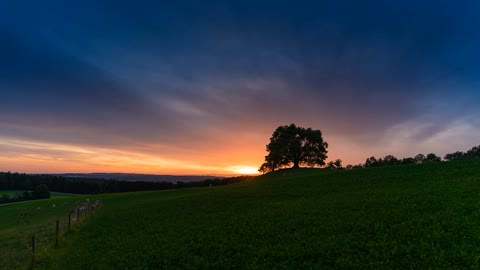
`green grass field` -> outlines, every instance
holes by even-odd
[[[73,194],[59,193],[52,192],[52,199],[33,200],[0,205],[0,269],[24,269],[29,265],[30,259],[30,240],[32,235],[36,235],[38,240],[38,245],[40,250],[52,247],[53,241],[56,220],[60,220],[62,225],[62,229],[65,229],[68,217],[67,212],[89,196],[74,196]],[[0,191],[6,193],[13,194],[17,193],[17,191]],[[20,213],[27,213],[27,216],[21,217]]]
[[[77,196],[78,194],[65,193],[57,192],[50,192],[51,196],[51,198],[61,198],[73,196]],[[24,191],[12,190],[0,190],[0,196],[4,195],[2,194],[7,194],[8,196],[12,196],[18,194],[23,194]],[[33,201],[34,200],[30,200],[26,201],[22,201],[9,203],[4,203],[0,204],[0,207],[4,207],[4,206],[16,204],[25,203]]]
[[[340,269],[386,269],[479,268],[480,248],[480,161],[464,161],[337,171],[318,169],[302,169],[282,171],[259,177],[251,181],[220,187],[102,195],[103,204],[95,213],[63,240],[59,249],[53,249],[38,258],[37,269]],[[16,223],[2,219],[17,215],[14,207],[0,208],[0,234],[13,229]],[[40,225],[60,213],[52,211],[30,222]],[[59,203],[74,198],[50,199]]]
[[[24,191],[22,190],[0,190],[0,196],[4,194],[6,194],[10,196],[17,194],[23,194]],[[72,196],[76,196],[77,194],[66,193],[56,192],[50,192],[51,194],[51,198],[65,197]]]

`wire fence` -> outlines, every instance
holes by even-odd
[[[72,208],[65,214],[55,219],[50,220],[35,227],[33,231],[31,227],[25,226],[21,226],[23,222],[29,222],[25,219],[19,219],[16,226],[11,230],[16,232],[8,235],[10,236],[0,236],[0,269],[4,270],[24,268],[28,266],[32,269],[35,267],[39,254],[49,249],[61,247],[62,242],[61,240],[79,224],[96,211],[101,205],[101,199],[92,200],[87,199],[75,202],[76,206]]]

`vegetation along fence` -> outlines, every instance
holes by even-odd
[[[76,202],[72,208],[64,215],[60,218],[52,220],[44,224],[40,224],[33,229],[29,228],[21,229],[11,237],[7,238],[2,238],[0,245],[0,250],[5,251],[9,251],[3,253],[0,259],[0,269],[15,269],[25,267],[28,262],[31,270],[34,268],[40,255],[47,254],[52,250],[61,247],[63,238],[69,234],[73,229],[101,206],[101,199],[83,199]],[[18,225],[21,225],[22,215],[26,215],[28,213],[20,213],[20,221],[17,221]],[[51,207],[56,207],[54,203]],[[21,228],[24,226],[18,226]]]

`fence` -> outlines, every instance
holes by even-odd
[[[34,234],[31,230],[19,231],[18,237],[13,237],[5,239],[1,239],[0,244],[0,250],[9,250],[9,252],[5,253],[0,256],[0,269],[16,269],[25,267],[29,260],[30,269],[34,269],[38,256],[41,251],[51,248],[59,248],[61,245],[61,239],[66,236],[72,231],[75,225],[79,224],[100,207],[101,203],[100,199],[91,200],[87,199],[76,204],[77,205],[60,218],[53,220],[52,221],[35,227]]]

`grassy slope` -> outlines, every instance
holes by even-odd
[[[28,264],[30,257],[29,253],[30,237],[34,234],[38,236],[39,249],[46,245],[51,245],[56,220],[61,220],[63,227],[66,223],[66,213],[75,205],[87,197],[85,196],[72,196],[71,194],[57,193],[52,195],[52,199],[45,199],[5,204],[0,205],[0,269],[12,269],[21,268]],[[21,217],[19,213],[28,213],[28,217]],[[53,203],[57,207],[52,207]]]
[[[281,172],[260,177],[253,181],[224,187],[110,195],[105,196],[102,208],[70,238],[67,246],[55,253],[53,260],[40,260],[40,268],[75,269],[158,269],[162,268],[201,269],[240,268],[244,269],[345,268],[462,268],[478,266],[480,250],[480,161],[469,161],[340,171],[333,171],[309,169],[289,170],[287,177]]]

